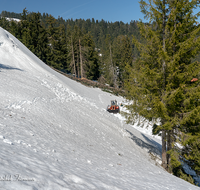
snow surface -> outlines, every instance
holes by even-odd
[[[19,22],[22,20],[15,18],[10,18],[6,17],[5,16],[6,20],[10,21],[14,21]]]
[[[141,190],[145,189],[160,190],[191,190],[199,188],[164,171],[152,158],[156,159],[153,155],[160,156],[161,143],[159,139],[153,137],[147,134],[141,133],[130,125],[125,124],[122,117],[118,114],[114,115],[106,112],[106,108],[112,98],[122,102],[123,98],[114,96],[99,89],[86,87],[56,72],[47,66],[33,54],[21,43],[13,36],[0,27],[0,144],[0,189],[9,190],[77,190]]]

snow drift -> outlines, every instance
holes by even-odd
[[[46,65],[33,54],[21,43],[16,38],[0,27],[0,142],[1,149],[0,154],[0,186],[4,189],[13,190],[45,189],[96,190],[101,190],[105,189],[112,190],[138,190],[147,189],[158,190],[162,189],[179,190],[200,189],[166,172],[160,167],[156,166],[154,161],[150,160],[149,153],[159,153],[160,146],[160,141],[155,139],[136,130],[132,127],[113,115],[108,113],[105,108],[109,104],[111,99],[116,99],[120,103],[123,99],[104,92],[99,89],[86,87],[61,75],[50,68]]]

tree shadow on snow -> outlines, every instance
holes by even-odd
[[[158,143],[152,139],[151,139],[145,135],[143,133],[142,135],[145,139],[147,142],[144,141],[139,138],[132,133],[130,131],[126,130],[130,135],[130,137],[137,145],[143,149],[147,149],[148,151],[148,153],[153,153],[153,154],[158,156],[161,157],[162,146]]]
[[[0,63],[0,73],[2,69],[11,70],[15,70],[24,71],[18,68],[12,67],[8,65],[5,65]]]

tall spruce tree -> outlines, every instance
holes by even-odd
[[[82,38],[83,44],[82,49],[82,53],[84,65],[84,71],[86,78],[93,80],[97,80],[99,77],[99,64],[98,53],[95,49],[95,44],[93,40],[90,32],[86,33],[85,33]]]
[[[133,57],[132,53],[132,49],[130,40],[128,36],[120,35],[118,37],[114,39],[113,46],[113,61],[114,61],[117,68],[117,85],[120,87],[124,87],[124,79],[128,77],[127,76],[126,65],[132,65]]]
[[[103,55],[102,64],[101,66],[102,70],[101,74],[103,75],[106,80],[107,83],[111,86],[117,87],[117,69],[115,63],[114,61],[113,63],[113,47],[111,39],[111,37],[108,33],[108,35],[106,35],[106,40],[105,38],[106,47],[104,51],[103,49]]]
[[[79,50],[79,44],[80,34],[80,30],[76,24],[72,30],[68,29],[67,35],[69,40],[69,54],[68,56],[70,61],[69,70],[69,71],[75,75],[75,77],[79,77],[80,76],[80,72],[79,67],[80,69],[79,60],[79,55],[80,57]]]
[[[149,20],[149,23],[138,23],[141,35],[144,39],[144,43],[140,43],[134,38],[133,42],[137,47],[140,52],[140,57],[134,63],[132,68],[130,68],[130,77],[126,82],[127,98],[134,101],[131,105],[127,106],[131,113],[127,115],[128,122],[132,121],[140,115],[151,121],[155,121],[159,118],[159,124],[155,122],[153,132],[162,132],[162,166],[170,172],[191,182],[193,182],[183,172],[181,164],[185,158],[195,170],[199,170],[200,162],[199,152],[200,150],[200,142],[195,140],[199,138],[200,128],[199,116],[200,110],[200,103],[199,99],[200,93],[199,81],[200,69],[198,61],[192,62],[192,59],[199,53],[200,47],[199,43],[200,41],[199,35],[200,27],[195,24],[199,14],[194,15],[193,10],[199,6],[199,1],[195,0],[149,0],[149,2],[142,0],[140,2],[142,11]],[[184,146],[184,151],[180,151],[176,145],[177,141]]]
[[[75,58],[74,43],[74,34],[72,29],[71,31],[71,28],[68,24],[67,29],[67,33],[68,49],[69,55],[68,53],[67,59],[69,63],[68,68],[67,66],[67,71],[68,71],[74,74],[76,78],[76,75],[77,77]]]
[[[22,36],[21,27],[21,23],[13,20],[11,20],[10,23],[10,30],[9,28],[10,33],[11,33],[19,40],[21,40]]]
[[[63,67],[63,69],[67,69],[68,65],[68,59],[67,59],[69,51],[67,45],[68,47],[68,42],[66,29],[64,25],[62,24],[59,28],[60,40],[59,38],[60,48],[60,62],[62,63]]]
[[[9,30],[9,21],[4,17],[0,17],[0,26],[6,30]]]
[[[25,9],[24,8],[21,18],[22,16],[22,21],[14,25],[12,25],[11,32],[12,30],[14,34],[16,37],[20,37],[17,39],[21,39],[24,44],[28,48],[35,54],[43,61],[46,63],[47,63],[47,55],[50,50],[50,49],[48,46],[48,41],[46,29],[42,26],[40,19],[41,16],[40,13],[31,13],[31,14]]]
[[[22,39],[22,43],[26,46],[28,47],[29,44],[28,39],[28,17],[27,19],[28,15],[28,11],[25,9],[27,8],[23,9],[23,13],[21,15],[21,25]]]
[[[73,29],[72,31],[68,26],[67,34],[67,38],[69,42],[68,48],[69,52],[68,56],[70,64],[69,65],[69,71],[74,74],[74,75],[82,78],[86,78],[96,80],[99,76],[99,70],[98,55],[96,51],[95,50],[95,45],[91,35],[90,32],[86,33],[87,32],[83,29],[81,30],[76,24]]]
[[[56,26],[56,20],[51,14],[48,18],[48,28],[47,30],[48,34],[48,38],[50,49],[51,50],[48,54],[47,56],[48,58],[48,64],[58,69],[63,69],[62,61],[61,48],[61,38],[59,32],[63,30],[59,29],[60,28]],[[62,32],[61,33],[63,36]]]

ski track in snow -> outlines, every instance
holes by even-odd
[[[43,63],[12,35],[0,28],[0,84],[1,88],[0,97],[0,144],[1,148],[0,159],[0,189],[11,190],[26,190],[31,189],[38,190],[55,189],[82,190],[141,190],[145,189],[152,190],[168,189],[173,190],[194,190],[199,188],[192,185],[167,173],[160,167],[156,165],[159,161],[161,143],[159,138],[153,137],[145,127],[151,124],[142,120],[144,127],[141,129],[138,122],[132,126],[126,124],[123,117],[119,114],[110,114],[105,110],[111,99],[116,99],[122,103],[123,98],[112,95],[97,89],[86,87],[55,72]],[[149,152],[155,153],[157,161],[151,159]],[[135,129],[139,129],[142,133]]]

